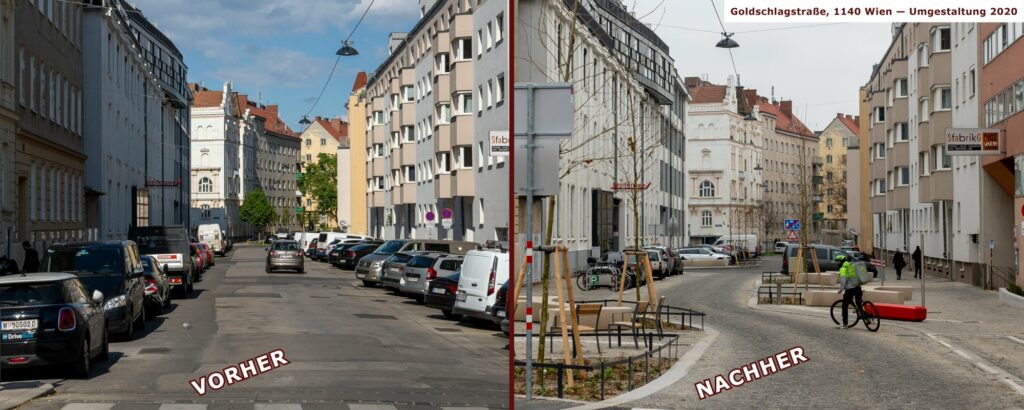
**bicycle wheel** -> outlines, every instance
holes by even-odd
[[[832,304],[830,311],[831,317],[836,325],[842,325],[842,300],[838,300]],[[851,303],[847,308],[848,316],[848,320],[853,320],[848,326],[853,326],[857,324],[860,318],[856,310],[855,304]]]
[[[880,319],[874,304],[869,301],[863,301],[863,313],[864,315],[863,320],[865,325],[868,330],[873,332],[877,332],[880,326]]]
[[[589,276],[586,272],[577,276],[576,284],[580,290],[585,291],[590,291],[588,276]]]

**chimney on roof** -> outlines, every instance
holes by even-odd
[[[837,113],[837,118],[843,118],[844,116],[844,114],[842,113]],[[847,114],[845,117],[849,117]]]
[[[780,107],[782,111],[787,117],[791,117],[792,115],[792,101],[790,100],[783,100]]]
[[[860,116],[858,115],[856,116],[854,116],[854,120],[859,122],[859,120]]]
[[[267,105],[266,108],[267,111],[276,115],[278,112],[278,108],[280,107],[276,104],[271,104],[273,105]]]

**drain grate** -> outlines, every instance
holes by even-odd
[[[454,333],[455,332],[462,332],[462,330],[461,329],[449,328],[436,328],[434,329],[440,332]]]
[[[355,314],[355,316],[364,319],[384,319],[397,320],[397,318],[393,316],[388,315],[370,314]]]
[[[152,347],[148,348],[143,348],[139,350],[138,354],[166,354],[171,352],[171,348],[159,347]]]

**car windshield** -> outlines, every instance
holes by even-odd
[[[41,269],[42,272],[56,272],[67,271],[101,273],[120,273],[124,272],[123,266],[124,262],[120,249],[112,247],[66,247],[48,250]]]
[[[277,251],[298,251],[299,249],[298,244],[294,242],[289,242],[277,241],[272,246],[272,250]]]
[[[96,274],[92,275],[85,275],[79,276],[79,279],[87,289],[89,294],[98,289],[107,298],[113,297],[118,295],[123,294],[124,284],[124,277],[120,274],[105,274],[101,275]]]
[[[432,257],[422,256],[416,256],[411,259],[406,265],[407,267],[414,268],[428,268],[432,266],[436,262],[436,258]]]
[[[369,249],[374,249],[380,246],[381,245],[375,244],[359,244],[347,249],[347,250],[352,251],[358,252],[363,251]]]
[[[401,253],[397,254],[395,254],[389,258],[389,261],[393,263],[405,263],[412,259],[412,255]]]
[[[142,257],[141,260],[144,269],[144,273],[147,274],[152,274],[154,273],[153,266],[151,259],[150,258],[152,257]]]
[[[141,254],[154,254],[177,253],[181,246],[186,243],[183,239],[166,236],[139,236],[134,239],[137,244]]]
[[[386,242],[378,248],[374,253],[379,254],[385,255],[389,255],[394,253],[398,251],[405,243],[405,241],[396,240],[392,240]]]
[[[0,285],[0,306],[37,306],[64,303],[64,299],[62,286],[58,283],[29,283],[27,284],[20,284]]]

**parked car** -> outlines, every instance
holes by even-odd
[[[857,251],[859,251],[859,247],[856,241],[852,240],[843,240],[841,243],[840,247],[843,248],[848,248]]]
[[[644,248],[650,250],[656,250],[659,254],[662,267],[661,268],[661,279],[672,275],[675,269],[676,260],[668,247],[664,246],[652,246]]]
[[[814,253],[818,261],[819,268],[821,272],[832,271],[837,271],[840,266],[834,259],[837,254],[843,254],[849,256],[847,252],[835,246],[818,244],[809,244],[809,248],[814,250]],[[785,252],[781,269],[783,274],[788,274],[795,269],[794,265],[797,260],[797,256],[800,244],[796,243],[789,243]],[[813,271],[813,262],[810,250],[803,253],[805,266],[803,272]]]
[[[735,234],[733,235],[726,235],[718,238],[714,244],[716,246],[732,246],[732,249],[736,251],[746,251],[756,256],[761,254],[761,248],[757,236],[752,234]]]
[[[391,240],[386,242],[373,253],[362,258],[356,268],[356,277],[364,282],[364,286],[373,286],[381,280],[381,268],[385,259],[395,252],[416,251],[433,251],[459,255],[465,255],[468,251],[479,248],[478,244],[472,242],[462,241],[436,240]]]
[[[204,266],[204,259],[196,246],[190,244],[190,257],[192,261],[193,271],[192,276],[196,278],[197,281],[200,280]]]
[[[690,266],[726,266],[730,264],[731,255],[722,254],[713,252],[705,248],[684,248],[678,250],[678,252],[682,258],[688,262]]]
[[[372,253],[384,243],[382,242],[374,241],[372,242],[352,245],[340,251],[334,265],[342,269],[354,269],[362,258]]]
[[[405,264],[411,260],[415,256],[421,252],[409,251],[411,252],[397,252],[386,259],[382,266],[381,283],[385,288],[393,289],[398,293],[403,276],[403,271]]]
[[[222,256],[224,256],[227,250],[226,243],[219,224],[203,224],[198,226],[197,231],[199,241],[208,245],[212,251]]]
[[[371,243],[381,244],[384,242],[370,239],[363,239],[349,238],[342,240],[328,251],[326,261],[330,264],[337,266],[337,261],[341,252],[342,252],[356,245]]]
[[[65,272],[74,273],[90,293],[96,289],[104,295],[103,309],[107,319],[108,333],[128,338],[138,330],[143,328],[146,316],[144,269],[138,249],[133,241],[107,241],[105,242],[84,242],[52,245],[43,260],[41,270],[45,272]]]
[[[495,291],[509,279],[509,267],[510,263],[509,254],[503,251],[486,249],[488,250],[470,250],[465,256],[459,281],[458,292],[452,313],[491,321],[493,307],[495,302]]]
[[[496,293],[495,304],[492,311],[493,311],[492,321],[501,328],[502,332],[508,335],[509,331],[509,324],[507,312],[507,299],[509,288],[509,283],[507,280]]]
[[[424,297],[424,305],[428,307],[440,309],[445,318],[456,319],[461,316],[452,312],[456,301],[461,273],[461,269],[450,275],[436,278],[429,283],[428,290]]]
[[[196,269],[191,254],[187,231],[183,226],[152,226],[148,227],[130,227],[128,237],[137,244],[138,248],[143,255],[153,255],[159,263],[168,267],[166,273],[173,289],[177,290],[182,297],[187,297],[192,294],[194,283],[199,280],[199,274]]]
[[[312,258],[314,252],[315,252],[318,239],[314,238],[313,239],[309,241],[306,247],[304,252],[306,257]]]
[[[269,235],[264,239],[263,244],[273,244],[276,240],[280,239],[273,235]]]
[[[403,279],[400,283],[399,289],[401,293],[409,294],[422,303],[431,281],[441,275],[445,276],[459,270],[463,262],[464,256],[439,253],[426,253],[417,255],[405,264],[403,271]]]
[[[780,254],[784,253],[785,250],[788,244],[788,242],[778,241],[779,242],[775,242],[774,248],[774,252]]]
[[[198,264],[198,274],[202,275],[201,274],[209,267],[206,253],[200,247],[198,243],[192,243],[191,246],[197,258]]]
[[[865,254],[855,250],[845,252],[850,256],[852,262],[853,261],[865,262],[868,271],[872,273],[876,278],[879,273],[877,267],[871,263],[871,258]]]
[[[146,320],[150,320],[163,313],[166,308],[169,307],[171,298],[171,287],[167,277],[164,271],[164,267],[158,263],[154,256],[145,256],[141,259],[144,270],[145,295],[147,305],[146,312],[148,316]]]
[[[267,274],[279,269],[289,269],[300,273],[304,273],[304,263],[303,254],[297,242],[293,240],[280,239],[274,242],[267,250],[266,264],[265,269]]]
[[[215,257],[214,253],[208,244],[200,242],[198,245],[203,252],[206,257],[208,267],[211,267],[215,265]]]
[[[103,307],[104,296],[100,290],[89,291],[74,274],[61,272],[0,276],[0,319],[2,323],[0,334],[4,359],[2,363],[3,369],[24,368],[42,366],[59,366],[72,372],[75,377],[89,377],[92,360],[106,361],[109,357],[107,322]]]

